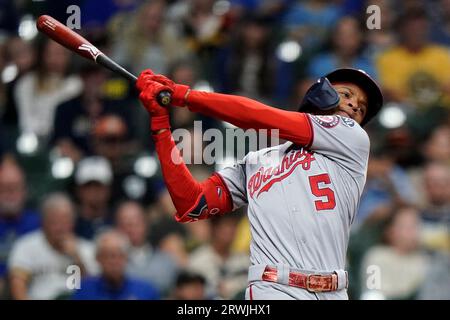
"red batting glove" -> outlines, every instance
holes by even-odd
[[[170,88],[159,83],[149,80],[146,75],[144,75],[139,77],[138,81],[136,84],[137,88],[141,90],[139,98],[143,105],[150,114],[151,116],[151,131],[157,131],[163,129],[170,129],[169,115],[169,111],[166,107],[161,107],[156,100],[156,96],[160,92],[164,90],[171,91]]]
[[[172,106],[181,107],[185,107],[187,103],[186,100],[188,95],[190,91],[190,87],[188,86],[174,83],[173,81],[163,75],[154,75],[156,74],[151,75],[147,73],[144,77],[147,77],[153,81],[157,82],[169,88],[172,94]]]

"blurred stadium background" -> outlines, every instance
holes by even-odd
[[[349,293],[351,299],[450,299],[450,0],[329,0],[0,0],[0,299],[242,299],[246,283],[250,235],[245,210],[213,220],[181,225],[173,220],[174,209],[163,182],[149,131],[148,117],[136,98],[134,90],[125,80],[75,56],[68,51],[38,34],[34,24],[40,14],[49,14],[64,23],[75,12],[72,5],[80,7],[81,34],[114,59],[136,74],[146,68],[169,75],[175,82],[187,84],[197,89],[244,95],[283,109],[296,110],[303,94],[315,79],[335,68],[347,66],[364,69],[381,83],[385,96],[385,108],[367,128],[372,141],[367,183],[353,227],[348,251]],[[229,125],[180,109],[173,109],[172,127],[192,130],[193,120],[201,120],[204,128],[226,129]],[[81,265],[81,290],[71,289],[67,265]],[[377,5],[381,11],[380,29],[368,29],[368,5]],[[199,180],[215,171],[215,166],[190,165],[190,169]]]

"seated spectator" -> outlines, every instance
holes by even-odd
[[[432,17],[431,22],[430,33],[431,39],[435,42],[446,46],[450,46],[450,0],[439,0],[434,3],[430,3]]]
[[[115,37],[113,41],[112,52],[112,56],[115,61],[124,65],[130,65],[130,70],[136,74],[147,68],[151,69],[157,73],[167,73],[169,65],[174,61],[182,57],[186,52],[186,46],[173,27],[166,21],[165,14],[166,6],[165,1],[159,0],[142,2],[141,6],[137,9],[135,14],[131,16],[125,16],[122,22],[116,22]]]
[[[425,274],[428,261],[425,252],[420,249],[420,214],[418,210],[412,207],[404,207],[396,208],[387,221],[384,229],[385,243],[373,247],[367,252],[362,264],[361,273],[363,280],[361,283],[362,288],[362,298],[368,297],[370,293],[377,292],[386,299],[414,299],[416,294],[425,279]]]
[[[426,280],[420,289],[418,294],[417,299],[424,300],[450,300],[450,251],[445,252],[432,252],[430,255],[430,262],[427,269]]]
[[[89,65],[84,65],[80,71],[80,75],[83,82],[84,89],[82,94],[72,99],[61,104],[56,108],[56,112],[53,123],[54,129],[51,144],[56,146],[63,156],[69,156],[73,161],[77,162],[83,155],[92,153],[93,125],[103,116],[107,114],[116,114],[129,121],[131,110],[118,102],[107,98],[104,89],[107,80],[105,71],[99,67],[89,63]]]
[[[178,275],[173,293],[170,298],[176,300],[206,300],[207,298],[205,294],[206,292],[205,285],[206,287],[206,280],[202,275],[185,271]]]
[[[73,204],[67,196],[55,193],[48,196],[44,201],[42,207],[42,229],[25,235],[18,239],[11,251],[8,263],[12,299],[31,299],[35,300],[64,298],[71,293],[66,283],[68,278],[67,268],[72,265],[77,265],[80,269],[82,276],[97,273],[97,266],[95,262],[94,249],[91,243],[76,237],[74,230],[74,223],[75,213]]]
[[[100,156],[84,158],[79,162],[75,173],[75,177],[77,204],[76,234],[87,239],[93,239],[96,233],[101,229],[112,224],[112,214],[110,206],[111,192],[111,186],[113,177],[111,167],[108,161]]]
[[[14,242],[21,236],[39,228],[40,224],[40,216],[37,211],[26,207],[27,193],[26,183],[24,173],[20,167],[12,160],[5,160],[0,167],[0,298],[7,294],[4,290],[6,284],[7,264],[7,259]]]
[[[440,162],[444,164],[450,165],[450,126],[443,125],[435,128],[432,132],[424,147],[424,155],[427,160],[433,161]]]
[[[78,300],[155,300],[159,299],[159,294],[156,288],[145,282],[126,275],[126,269],[128,260],[129,242],[125,235],[117,231],[109,230],[99,235],[96,242],[96,254],[101,270],[101,275],[84,279],[81,283],[80,288],[73,294],[73,299]]]
[[[127,270],[130,275],[140,278],[157,287],[163,296],[169,293],[173,286],[179,270],[175,260],[169,254],[162,252],[157,248],[153,247],[148,241],[148,232],[149,230],[148,221],[143,208],[140,204],[136,202],[129,201],[121,204],[116,211],[116,226],[118,230],[127,236],[131,246],[128,256],[129,257]]]
[[[2,115],[3,123],[10,128],[18,128],[18,119],[16,102],[14,98],[14,91],[19,79],[25,74],[30,71],[35,64],[36,57],[35,50],[31,43],[18,36],[15,36],[8,39],[6,43],[6,60],[10,66],[17,68],[17,73],[13,79],[5,84],[6,95],[5,100],[5,108]]]
[[[44,39],[39,44],[37,60],[39,63],[37,69],[24,75],[19,79],[14,92],[14,96],[17,108],[20,130],[23,132],[32,132],[42,138],[47,138],[53,130],[53,120],[56,108],[59,104],[72,98],[80,94],[82,87],[82,83],[78,76],[72,75],[68,75],[70,59],[70,52],[66,49],[54,41],[49,39]]]
[[[363,70],[373,77],[376,77],[375,67],[369,59],[364,54],[364,29],[360,22],[355,17],[347,16],[340,19],[335,26],[335,30],[332,34],[330,51],[315,56],[310,63],[308,70],[308,77],[314,80],[335,69],[346,67],[350,67]]]
[[[226,214],[226,215],[215,217],[211,219],[212,227],[212,235],[211,242],[199,247],[191,253],[188,270],[199,273],[205,277],[207,281],[206,294],[208,298],[220,297],[225,299],[229,299],[247,286],[247,270],[250,263],[248,254],[238,253],[231,252],[231,248],[236,235],[239,216],[235,214]]]
[[[361,225],[368,223],[375,223],[382,220],[385,217],[374,214],[386,212],[378,209],[398,204],[413,203],[416,197],[416,191],[412,186],[409,177],[405,171],[395,163],[391,151],[383,147],[373,148],[368,166],[367,179],[363,193],[361,197],[358,213],[355,218],[355,222],[353,228],[355,232]]]
[[[424,9],[411,9],[400,16],[399,23],[400,44],[379,55],[377,59],[377,68],[381,84],[384,88],[383,92],[388,100],[406,102],[416,108],[427,108],[437,104],[443,98],[440,104],[449,105],[450,75],[442,70],[450,70],[450,55],[447,47],[432,44],[429,39],[429,21]]]
[[[239,27],[225,57],[219,56],[221,62],[217,63],[223,69],[218,72],[221,88],[224,92],[241,95],[255,99],[265,101],[270,101],[273,93],[275,78],[275,62],[271,42],[269,21],[260,17],[250,16],[245,18]]]
[[[111,198],[116,201],[129,200],[135,200],[147,204],[155,202],[159,199],[160,192],[164,190],[164,186],[162,180],[157,174],[157,160],[148,154],[139,154],[135,148],[133,142],[129,140],[129,129],[125,121],[117,115],[110,114],[102,117],[95,124],[92,138],[93,152],[97,155],[106,158],[111,165],[113,174],[113,182],[111,186]],[[146,166],[143,170],[139,170],[138,162],[143,156],[144,161],[153,161],[153,165]]]
[[[382,13],[380,19],[380,28],[370,29],[366,34],[365,40],[367,40],[368,50],[370,57],[376,57],[380,53],[388,49],[396,44],[397,40],[397,35],[394,28],[394,23],[397,16],[397,12],[394,6],[396,1],[390,0],[366,0],[363,9],[364,10],[370,6],[375,5],[379,7]]]
[[[428,163],[424,168],[423,177],[423,181],[424,193],[426,198],[426,202],[421,209],[423,225],[422,236],[423,245],[428,248],[434,250],[442,250],[447,252],[450,248],[450,167],[442,163]]]
[[[340,8],[336,5],[323,0],[301,1],[297,0],[287,12],[284,21],[284,26],[294,39],[300,42],[303,47],[308,50],[318,47],[323,43],[329,30],[333,27],[338,20],[341,14]]]

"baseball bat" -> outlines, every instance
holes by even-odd
[[[85,58],[93,61],[129,80],[134,83],[137,79],[137,77],[111,59],[83,37],[55,19],[47,15],[41,15],[37,20],[36,24],[39,31],[45,34],[53,40],[70,50]],[[171,94],[167,91],[162,91],[157,95],[157,100],[160,105],[166,107],[170,105],[171,101]]]

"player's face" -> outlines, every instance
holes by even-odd
[[[337,83],[333,83],[333,87],[338,93],[340,97],[340,102],[338,108],[336,108],[335,114],[351,118],[360,124],[363,120],[367,112],[368,99],[366,93],[358,86],[356,84],[344,82]]]

